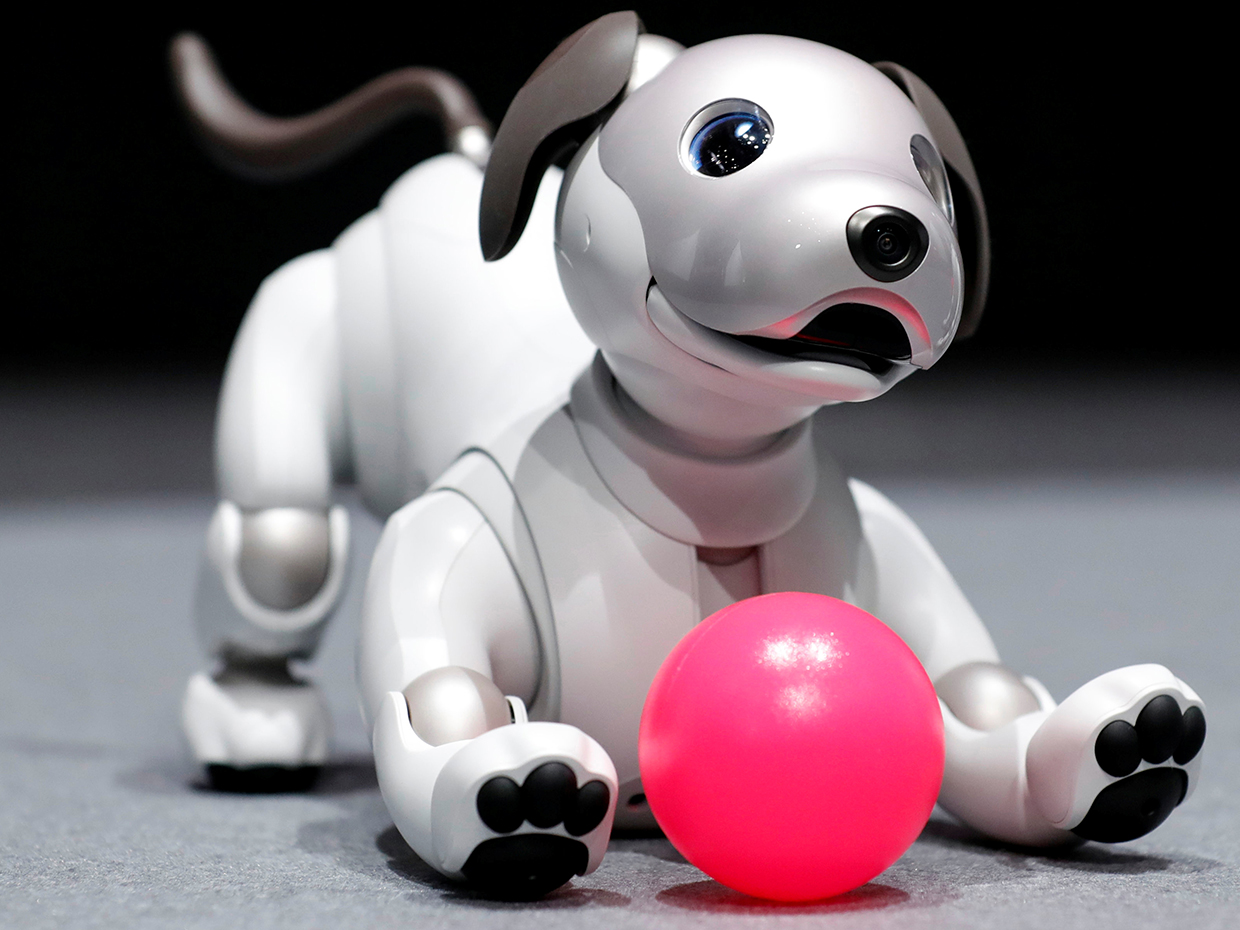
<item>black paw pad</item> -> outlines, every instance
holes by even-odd
[[[588,863],[588,851],[584,843],[566,837],[542,834],[524,834],[516,836],[495,838],[478,844],[462,868],[465,877],[483,894],[503,900],[534,900],[561,886],[575,875],[584,873]]]
[[[603,782],[594,780],[583,786],[577,793],[573,811],[566,817],[564,822],[567,832],[574,836],[580,836],[589,832],[599,825],[605,817],[610,799],[610,791]]]
[[[1099,734],[1095,743],[1095,758],[1104,772],[1115,777],[1122,777],[1134,773],[1142,759],[1153,764],[1162,764],[1172,757],[1177,764],[1185,765],[1198,754],[1204,742],[1206,726],[1204,714],[1198,706],[1191,707],[1181,714],[1176,699],[1169,695],[1161,695],[1149,701],[1139,714],[1135,726],[1119,720],[1110,722]]]
[[[479,816],[487,827],[498,833],[508,833],[518,828],[524,820],[521,798],[521,790],[514,780],[505,776],[498,776],[488,780],[478,792],[476,803]]]
[[[296,793],[309,791],[315,785],[322,768],[316,765],[298,766],[293,767],[270,765],[247,767],[240,767],[218,764],[208,764],[207,774],[210,785],[214,790],[228,793],[257,794]]]
[[[1175,762],[1182,765],[1186,764],[1196,756],[1203,745],[1206,733],[1206,722],[1204,714],[1200,708],[1194,706],[1185,711],[1183,717],[1183,735],[1173,757]]]
[[[1107,774],[1117,777],[1128,775],[1135,771],[1141,760],[1140,742],[1136,728],[1125,721],[1116,720],[1104,727],[1095,742],[1095,756],[1099,765]]]
[[[530,772],[521,788],[521,795],[526,819],[534,826],[543,829],[562,823],[574,806],[577,790],[575,773],[562,762],[547,762]]]
[[[1146,770],[1112,784],[1099,793],[1083,821],[1071,831],[1082,838],[1105,842],[1121,842],[1139,838],[1159,826],[1182,800],[1187,790],[1188,780],[1186,773],[1178,769],[1164,767]]]
[[[1176,699],[1169,695],[1162,695],[1149,701],[1139,714],[1135,725],[1139,741],[1142,758],[1153,764],[1159,764],[1170,758],[1180,742],[1184,731],[1183,718]]]
[[[573,771],[563,762],[547,762],[530,772],[521,786],[508,776],[497,776],[488,780],[478,792],[476,803],[479,816],[487,827],[498,833],[510,833],[527,821],[537,828],[546,829],[561,823],[572,836],[581,836],[597,827],[605,817],[610,800],[610,791],[603,782],[594,779],[578,789]]]

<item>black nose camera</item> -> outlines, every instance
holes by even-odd
[[[883,282],[893,282],[908,276],[919,266],[928,251],[929,241],[925,227],[916,217],[906,211],[890,206],[870,206],[857,211],[849,220],[847,226],[847,238],[852,255],[860,268],[870,277]]]

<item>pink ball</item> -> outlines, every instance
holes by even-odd
[[[862,885],[890,866],[913,842],[931,815],[945,767],[943,725],[934,689],[918,659],[897,635],[873,616],[843,601],[815,594],[779,593],[744,600],[710,616],[681,640],[663,663],[646,698],[639,735],[640,767],[648,803],[670,841],[692,863],[724,885],[753,896],[784,901],[808,901],[837,895]]]

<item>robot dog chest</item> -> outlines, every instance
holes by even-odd
[[[622,782],[637,775],[637,731],[646,694],[658,668],[676,643],[718,604],[719,590],[707,590],[697,547],[662,534],[634,515],[608,488],[590,462],[568,414],[560,410],[542,424],[511,471],[512,486],[534,543],[554,634],[554,655],[544,655],[558,684],[558,711],[546,709],[558,719],[592,734],[610,753]],[[753,571],[761,594],[792,589],[849,598],[856,568],[859,525],[846,485],[836,487],[833,468],[826,467],[816,495],[799,521],[783,535],[758,547],[738,572]]]

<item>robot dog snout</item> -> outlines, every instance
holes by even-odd
[[[710,208],[686,201],[682,209],[643,216],[651,271],[671,305],[698,324],[787,357],[833,360],[838,347],[887,360],[924,364],[949,329],[960,300],[960,254],[949,219],[926,194],[901,179],[866,171],[825,166],[761,179],[735,195],[722,187],[734,178],[702,178],[701,187]]]

